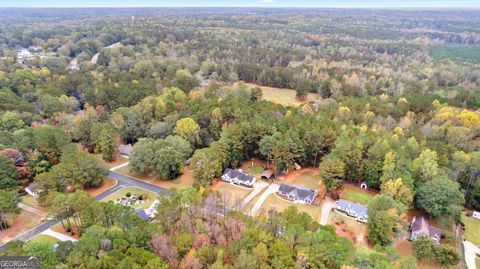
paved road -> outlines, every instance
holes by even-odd
[[[109,171],[109,176],[117,180],[117,184],[113,187],[106,190],[94,198],[98,201],[101,200],[119,190],[125,187],[130,186],[135,186],[143,188],[148,190],[152,192],[159,193],[161,192],[170,193],[168,189],[153,185],[125,175],[113,171]],[[42,223],[23,233],[16,238],[18,240],[27,241],[56,225],[59,222],[56,220],[49,220],[43,223]],[[4,250],[5,244],[0,245],[0,251]]]

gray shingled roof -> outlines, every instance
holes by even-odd
[[[413,221],[411,226],[412,232],[423,232],[423,234],[431,236],[437,235],[440,239],[441,235],[441,230],[432,226],[422,217],[418,218],[417,216]]]
[[[352,202],[348,201],[348,200],[341,199],[337,201],[337,203],[340,207],[345,208],[352,211],[356,213],[358,217],[366,217],[367,215],[368,206]]]
[[[236,170],[235,170],[229,168],[225,168],[224,173],[222,174],[227,175],[231,178],[236,178],[244,182],[251,182],[255,180],[255,177],[251,176],[246,173]]]
[[[299,186],[295,185],[280,184],[279,191],[280,192],[288,194],[292,194],[296,197],[300,198],[304,200],[308,199],[312,202],[316,195],[316,193],[314,190]]]
[[[149,218],[146,213],[144,209],[142,208],[136,208],[135,211],[136,215],[142,219],[146,221],[150,219]]]

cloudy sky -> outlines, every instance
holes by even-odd
[[[363,7],[367,8],[374,7],[473,7],[480,8],[480,0],[236,0],[238,1],[228,0],[34,0],[0,0],[0,7],[151,7],[155,6],[162,7]]]

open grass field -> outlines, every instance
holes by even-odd
[[[174,188],[179,189],[183,189],[188,188],[193,186],[194,181],[192,173],[188,166],[184,166],[182,175],[181,175],[175,179],[171,180],[162,180],[157,176],[153,174],[147,175],[141,175],[130,172],[130,169],[127,165],[116,170],[116,172],[144,181],[147,183],[162,187],[169,189],[173,189]]]
[[[480,247],[480,220],[469,217],[464,213],[462,215],[462,220],[465,225],[465,239],[471,242]]]
[[[267,197],[262,205],[257,212],[257,214],[266,214],[270,209],[274,209],[278,212],[282,212],[289,207],[293,206],[297,207],[300,212],[304,212],[310,215],[314,221],[319,222],[321,217],[321,212],[322,210],[321,205],[319,206],[304,204],[295,203],[279,198],[276,194],[272,194]]]
[[[150,207],[150,206],[153,202],[156,196],[155,193],[149,191],[138,187],[132,186],[121,189],[105,198],[101,201],[109,202],[107,201],[113,201],[121,197],[125,197],[127,193],[132,193],[130,194],[138,197],[138,196],[142,195],[145,201],[146,202],[138,205],[131,205],[134,207],[140,207],[146,209]]]
[[[0,244],[2,244],[12,240],[17,236],[30,229],[36,226],[42,222],[42,218],[38,215],[32,213],[25,210],[21,210],[20,214],[11,219],[9,222],[10,227],[6,230],[0,231]]]
[[[318,189],[321,180],[320,179],[317,175],[310,171],[305,171],[292,178],[287,182],[285,183],[293,185],[298,185],[313,189]]]
[[[296,98],[296,94],[295,90],[291,89],[275,88],[273,87],[261,86],[251,83],[247,83],[245,84],[251,87],[255,87],[257,86],[262,89],[263,99],[269,101],[286,106],[290,106],[304,104],[305,102],[317,100],[317,94],[309,93],[306,101],[301,101]]]
[[[56,238],[48,235],[46,235],[41,234],[36,236],[30,241],[45,243],[49,243],[54,244],[60,241]]]
[[[212,190],[217,191],[222,195],[221,197],[225,199],[225,202],[229,208],[234,208],[250,194],[253,190],[245,187],[242,187],[232,184],[218,180],[218,181],[214,182],[212,186],[210,187]]]
[[[333,210],[329,215],[328,223],[334,226],[337,234],[343,237],[349,238],[353,242],[355,246],[364,247],[369,247],[367,237],[367,228],[366,224],[361,223],[349,217],[343,215]]]
[[[362,204],[367,205],[370,200],[376,195],[374,192],[362,189],[360,187],[349,184],[345,184],[342,186],[342,190],[343,194],[341,196],[342,200],[343,199]]]

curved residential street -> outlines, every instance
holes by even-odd
[[[113,171],[109,171],[109,176],[117,180],[117,184],[113,187],[104,191],[100,194],[95,197],[96,200],[99,201],[119,190],[125,187],[130,186],[134,186],[142,188],[150,191],[156,193],[164,192],[167,193],[171,193],[168,189],[153,185],[139,180]],[[16,237],[17,240],[27,241],[31,239],[37,235],[42,233],[48,230],[59,222],[53,219],[40,224],[25,232],[21,234]],[[2,244],[4,245],[0,245],[0,251],[4,250],[6,244]],[[20,205],[20,207],[27,207],[29,208],[24,210],[30,210],[30,207],[24,205]],[[45,212],[39,211],[43,213]]]

